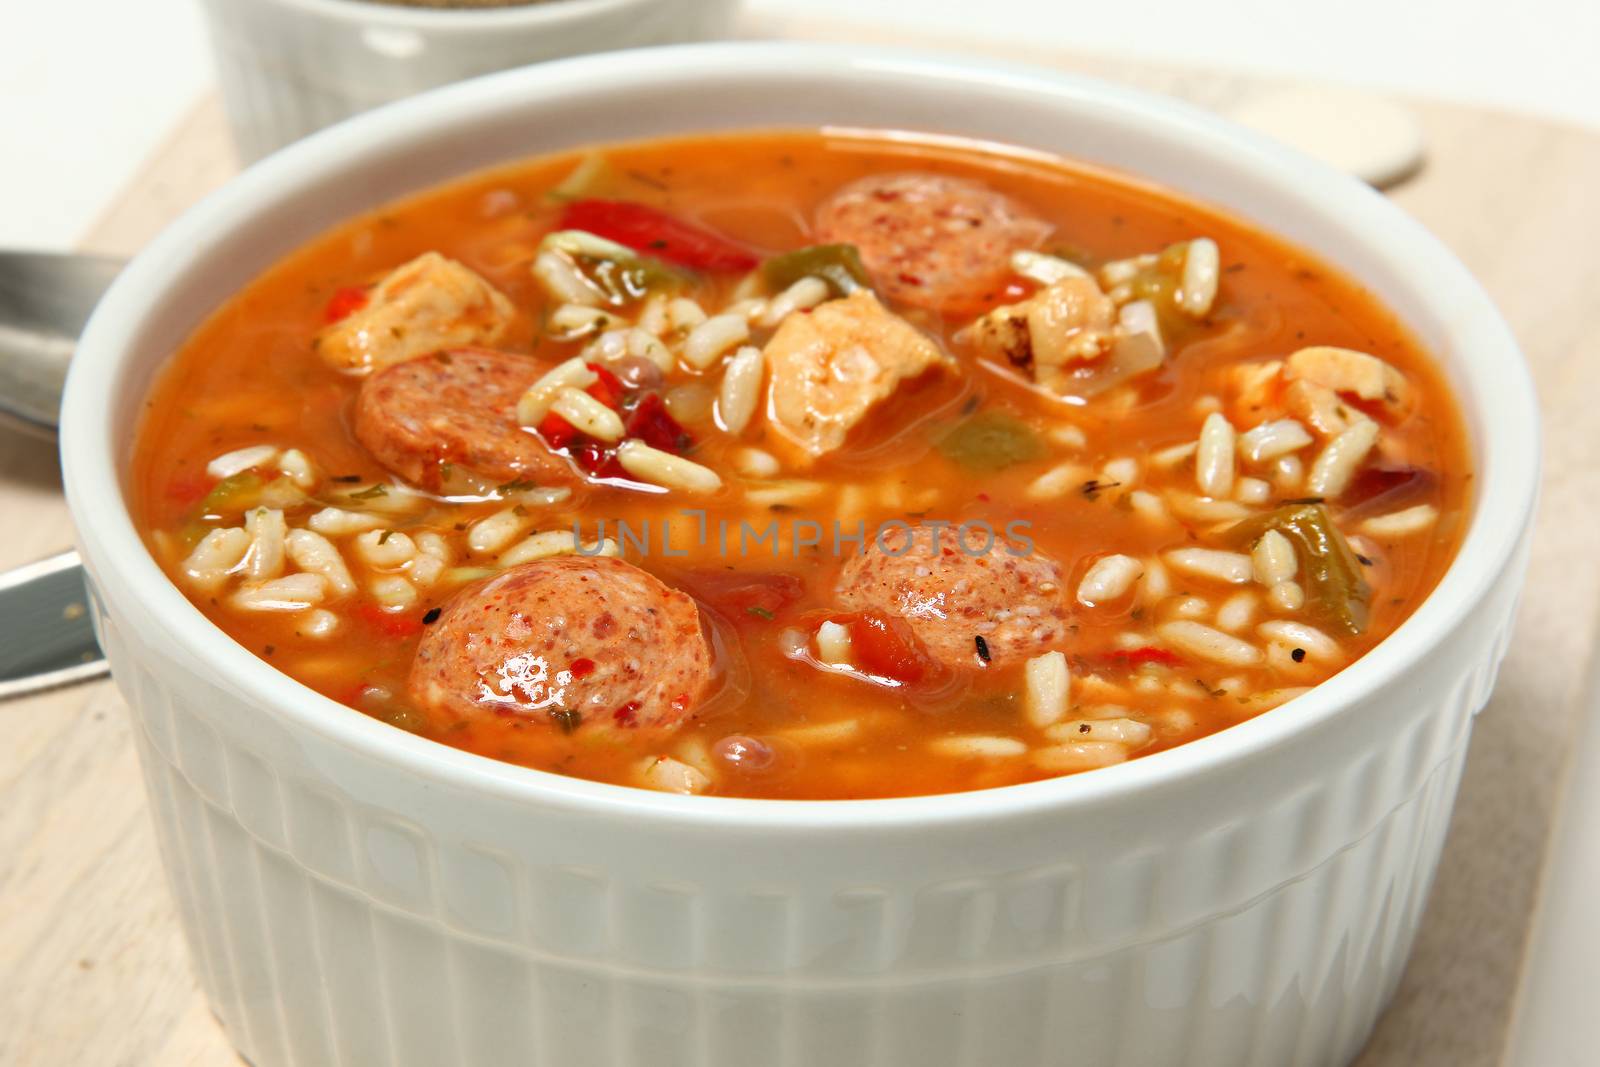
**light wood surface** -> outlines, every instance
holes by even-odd
[[[1415,952],[1394,1004],[1380,1023],[1358,1067],[1487,1067],[1500,1061],[1550,821],[1600,607],[1600,567],[1591,542],[1600,491],[1600,423],[1595,416],[1600,347],[1600,221],[1591,199],[1600,185],[1600,136],[1545,122],[1442,105],[1417,104],[1428,135],[1428,166],[1393,196],[1447,242],[1485,283],[1517,331],[1534,368],[1545,413],[1546,466],[1530,581],[1515,638],[1493,702],[1479,719],[1451,833]],[[0,704],[0,1064],[19,1067],[89,1064],[237,1065],[235,1057],[195,988],[155,851],[126,716],[114,688],[102,682]],[[131,254],[171,217],[225,179],[232,169],[218,107],[207,100],[174,135],[85,242],[96,251]],[[0,569],[66,548],[71,537],[51,446],[0,433]],[[1250,89],[1250,82],[1197,71],[1156,70],[1045,53],[1018,57],[1053,63],[1224,107]],[[838,28],[755,22],[746,31],[756,36],[839,37]]]

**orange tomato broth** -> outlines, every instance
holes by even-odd
[[[769,253],[806,246],[812,209],[829,193],[864,174],[912,169],[975,177],[1012,196],[1057,226],[1048,248],[1090,264],[1162,249],[1172,242],[1209,235],[1221,246],[1222,274],[1215,312],[1120,400],[1066,406],[979,362],[951,336],[965,321],[894,307],[957,354],[965,373],[900,390],[837,455],[798,475],[827,483],[820,498],[773,518],[833,521],[842,487],[857,481],[939,493],[928,515],[952,521],[1027,522],[1036,549],[1061,562],[1069,597],[1093,556],[1116,551],[1142,558],[1192,542],[1189,530],[1141,523],[1116,488],[1039,503],[1023,498],[1022,486],[1068,455],[1057,451],[1006,469],[976,473],[945,458],[932,442],[974,405],[1013,413],[1043,431],[1068,421],[1085,431],[1088,467],[1196,439],[1199,397],[1227,395],[1230,365],[1284,356],[1304,344],[1342,345],[1374,354],[1402,370],[1417,390],[1415,411],[1382,434],[1410,462],[1439,476],[1426,497],[1442,515],[1431,533],[1386,545],[1366,574],[1374,589],[1368,629],[1342,642],[1352,660],[1386,637],[1434,587],[1457,548],[1472,480],[1461,418],[1441,374],[1403,325],[1353,279],[1244,221],[1150,184],[1079,163],[991,146],[868,132],[784,131],[688,137],[603,147],[611,174],[601,195],[644,201]],[[707,502],[589,485],[559,512],[593,532],[599,519],[669,517],[681,558],[629,557],[673,585],[689,569],[791,574],[804,581],[804,597],[769,620],[723,604],[714,630],[738,649],[748,694],[709,701],[670,738],[567,735],[545,723],[495,717],[439,728],[403,699],[423,612],[448,600],[454,589],[429,588],[402,618],[380,614],[359,599],[334,606],[345,622],[331,638],[301,637],[295,617],[232,611],[217,597],[193,596],[199,609],[246,648],[313,689],[442,743],[519,764],[593,779],[637,784],[640,759],[739,733],[769,740],[780,758],[765,774],[719,773],[712,792],[771,798],[858,798],[937,793],[998,786],[1052,775],[1027,759],[954,758],[930,753],[934,737],[1001,734],[1039,740],[1021,720],[1022,665],[972,672],[958,694],[927,703],[783,657],[778,633],[829,608],[840,561],[825,544],[775,558],[760,550],[744,558],[694,543],[695,522],[679,509],[704,507],[709,523],[761,518],[756,508],[715,496]],[[210,458],[267,439],[303,449],[326,474],[389,477],[350,434],[349,411],[360,381],[325,367],[311,345],[339,288],[368,283],[415,255],[434,249],[481,273],[518,307],[517,322],[498,348],[562,361],[583,346],[540,339],[541,316],[550,306],[528,267],[562,205],[548,194],[585,156],[577,150],[488,170],[385,206],[328,231],[276,264],[212,314],[177,352],[151,395],[132,459],[133,511],[155,554],[175,579]],[[1243,692],[1320,682],[1337,669],[1306,665],[1288,680],[1264,664],[1237,671],[1199,663],[1130,663],[1113,656],[1119,634],[1164,610],[1158,603],[1108,613],[1077,610],[1068,648],[1076,701],[1091,702],[1100,682],[1135,696],[1129,714],[1154,724],[1144,755],[1220,730],[1260,712],[1260,706],[1213,686],[1225,674],[1244,682]],[[730,476],[735,448],[762,443],[760,418],[739,441],[695,423],[695,460]],[[504,504],[434,505],[401,524],[452,531]],[[737,278],[703,278],[693,293],[710,311],[724,301]],[[1227,590],[1175,576],[1172,600],[1192,592],[1219,601]],[[849,736],[807,738],[806,728],[859,718]],[[867,523],[909,515],[879,499],[863,514]],[[1130,688],[1145,675],[1188,692]],[[983,295],[990,305],[1018,299],[1025,287]]]

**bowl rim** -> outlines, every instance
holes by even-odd
[[[424,781],[490,793],[511,801],[664,825],[868,832],[894,827],[961,824],[1107,805],[1131,794],[1168,790],[1262,757],[1368,699],[1442,644],[1511,568],[1534,509],[1539,461],[1538,410],[1530,374],[1510,331],[1482,288],[1444,245],[1404,211],[1352,177],[1188,104],[1078,75],[924,51],[803,44],[734,42],[649,48],[561,60],[489,75],[429,92],[342,122],[257,163],[175,221],[125,268],[93,315],[71,366],[63,406],[61,449],[68,502],[93,579],[118,586],[117,602],[137,604],[156,635],[190,651],[256,712],[267,713]],[[257,657],[208,620],[159,568],[134,526],[121,486],[122,455],[110,435],[124,344],[166,291],[169,280],[229,221],[292,199],[335,161],[424,129],[432,135],[480,106],[536,110],[545,87],[584,92],[695,81],[707,76],[759,78],[775,70],[817,78],[908,79],[953,90],[974,83],[1054,97],[1064,106],[1091,107],[1156,131],[1172,148],[1221,153],[1277,184],[1314,190],[1322,210],[1359,233],[1358,243],[1398,250],[1423,273],[1467,369],[1484,381],[1478,388],[1456,387],[1464,418],[1481,420],[1472,518],[1454,561],[1431,593],[1396,631],[1339,674],[1292,701],[1293,714],[1267,713],[1171,749],[1086,773],[968,792],[860,800],[795,800],[675,795],[526,768],[423,739],[323,697]]]
[[[460,8],[416,7],[373,0],[243,0],[250,3],[274,3],[281,8],[297,10],[304,15],[360,29],[404,30],[440,34],[481,34],[533,28],[558,30],[594,16],[604,16],[631,9],[659,4],[663,0],[534,0],[493,8]]]

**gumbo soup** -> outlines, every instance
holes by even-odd
[[[610,146],[482,172],[351,221],[283,260],[221,308],[178,351],[151,398],[132,465],[137,515],[154,556],[206,615],[259,657],[331,699],[437,742],[535,768],[666,791],[785,798],[876,797],[977,789],[1090,770],[1167,749],[1276,708],[1344,668],[1395,629],[1431,590],[1454,554],[1471,485],[1462,423],[1440,375],[1401,323],[1351,278],[1231,216],[1117,174],[1002,147],[861,132],[747,133]]]

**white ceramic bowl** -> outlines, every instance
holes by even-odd
[[[232,1039],[257,1067],[297,1064],[801,1065],[1284,1065],[1346,1063],[1357,1050],[1399,978],[1446,829],[1472,719],[1492,687],[1521,577],[1538,460],[1534,393],[1512,337],[1478,286],[1438,242],[1381,197],[1333,171],[1179,104],[1061,75],[891,53],[740,44],[614,54],[506,73],[411,100],[319,134],[244,174],[177,223],[123,273],[90,324],[70,373],[62,437],[67,483],[105,647],[134,716],[158,836],[201,982]],[[1313,249],[1364,280],[1440,354],[1467,410],[1479,474],[1475,513],[1458,559],[1433,594],[1395,635],[1334,679],[1288,705],[1205,740],[1090,774],[976,793],[857,802],[781,802],[663,795],[525,770],[436,745],[335,704],[280,674],[212,626],[157,569],[131,524],[124,498],[128,447],[151,376],[201,318],[278,257],[349,214],[476,167],[585,142],[697,129],[842,123],[993,138],[1125,168],[1226,206]]]
[[[608,50],[705,40],[723,35],[740,0],[554,0],[490,9],[456,9],[398,6],[369,0],[203,0],[226,111],[237,149],[247,162],[353,114],[432,88],[528,63]]]

